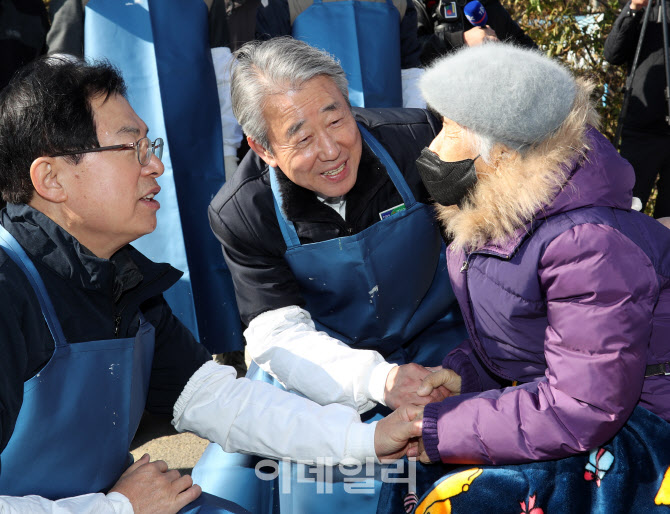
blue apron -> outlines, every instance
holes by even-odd
[[[158,180],[162,189],[158,199],[161,203],[156,230],[134,242],[136,248],[154,261],[167,262],[184,273],[182,279],[164,294],[173,311],[194,335],[212,354],[243,349],[241,325],[230,274],[221,255],[220,245],[209,227],[206,207],[225,181],[221,122],[216,81],[208,39],[208,11],[203,0],[90,0],[85,8],[85,54],[87,58],[107,59],[122,71],[128,87],[128,101],[150,129],[149,135],[164,137],[166,145],[162,160],[166,170]]]
[[[54,353],[44,368],[24,384],[24,397],[12,436],[0,456],[0,495],[18,496],[37,495],[53,500],[109,490],[132,462],[128,449],[139,425],[146,402],[154,352],[155,329],[140,312],[140,327],[135,337],[68,344],[66,340],[45,286],[35,267],[23,249],[9,232],[0,225],[0,246],[26,275],[37,296],[46,322],[55,343]],[[201,497],[181,510],[179,514],[214,513],[249,514],[245,510],[229,501],[204,493]]]
[[[378,350],[388,361],[397,363],[416,362],[426,365],[439,365],[443,357],[467,336],[448,277],[444,247],[430,207],[416,201],[401,173],[388,153],[365,128],[359,126],[364,139],[383,164],[404,202],[406,209],[383,219],[356,235],[305,245],[300,244],[293,224],[284,218],[281,209],[281,197],[273,170],[270,175],[279,225],[287,245],[285,257],[297,280],[308,310],[318,328],[354,347]],[[233,500],[255,513],[353,512],[360,513],[375,512],[382,482],[380,477],[387,469],[382,466],[363,466],[359,473],[347,474],[338,466],[322,469],[328,480],[320,479],[318,470],[299,464],[279,463],[279,477],[274,481],[257,478],[268,474],[259,473],[259,458],[226,453],[218,445],[210,444],[194,469],[193,478],[207,491]],[[282,386],[252,363],[247,377]],[[389,410],[381,408],[366,413],[365,418],[368,422],[380,419]]]
[[[431,207],[417,202],[393,159],[365,128],[358,125],[364,140],[386,168],[390,178],[403,199],[405,209],[385,218],[357,234],[307,245],[300,243],[293,223],[285,218],[281,209],[281,197],[274,172],[271,179],[278,221],[287,246],[285,257],[299,285],[301,294],[317,328],[355,348],[373,349],[397,362],[417,361],[402,354],[409,342],[414,342],[421,333],[436,323],[454,308],[455,297],[452,291],[446,267],[446,253]],[[448,341],[442,332],[434,365],[440,364]],[[462,331],[455,342],[460,343]]]
[[[43,314],[55,343],[54,353],[44,368],[24,384],[24,398],[14,430],[8,444],[0,456],[0,494],[15,496],[34,494],[53,499],[75,496],[109,489],[132,462],[128,449],[137,429],[145,406],[154,350],[154,328],[140,313],[140,327],[135,337],[68,344],[65,338],[42,279],[23,249],[9,233],[0,225],[0,246],[27,276],[39,300]]]
[[[312,5],[297,16],[292,26],[292,36],[331,54],[339,60],[349,83],[349,99],[352,105],[359,107],[402,107],[401,55],[400,50],[400,17],[397,9],[390,0],[381,3],[363,0],[341,0],[325,2],[321,0],[314,0]]]

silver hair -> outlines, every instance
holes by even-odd
[[[245,134],[271,152],[267,124],[263,114],[265,103],[270,95],[281,94],[294,90],[300,89],[305,82],[318,76],[326,76],[331,78],[349,104],[348,95],[348,86],[345,74],[338,62],[330,55],[291,37],[279,37],[264,41],[252,41],[245,44],[234,53],[235,59],[232,72],[231,85],[231,92],[233,112]]]
[[[490,163],[491,161],[491,152],[496,144],[496,142],[493,137],[475,132],[467,127],[463,127],[464,139],[470,146],[473,150],[475,154],[480,155],[485,162]]]

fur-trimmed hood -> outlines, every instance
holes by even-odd
[[[437,213],[447,232],[453,239],[453,246],[471,251],[490,245],[504,246],[519,233],[527,231],[533,220],[584,206],[607,206],[625,209],[631,208],[634,173],[631,165],[620,156],[606,138],[593,127],[599,121],[588,99],[592,88],[589,84],[578,80],[580,92],[570,115],[555,134],[525,156],[515,153],[507,154],[505,159],[493,163],[493,173],[479,177],[477,185],[462,206],[437,207]]]

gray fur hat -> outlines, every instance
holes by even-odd
[[[467,47],[438,60],[429,67],[421,79],[420,86],[423,95],[429,106],[441,115],[454,121],[493,143],[501,143],[514,150],[521,151],[533,144],[542,141],[559,127],[571,111],[577,90],[576,82],[572,75],[564,66],[536,50],[521,48],[507,43],[491,42],[475,47]]]

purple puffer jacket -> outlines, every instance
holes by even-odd
[[[463,380],[462,394],[425,407],[423,435],[427,455],[433,462],[507,464],[559,458],[595,448],[615,435],[638,404],[670,422],[670,375],[644,378],[646,365],[670,361],[670,231],[652,218],[630,210],[634,172],[601,134],[590,131],[591,148],[586,161],[574,167],[569,182],[550,205],[502,245],[489,245],[471,254],[448,249],[449,272],[471,338],[449,354],[442,365],[458,372]]]

